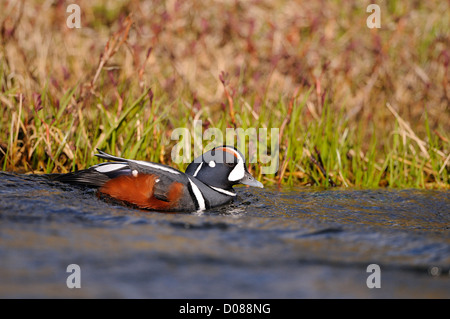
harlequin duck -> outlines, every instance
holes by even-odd
[[[236,148],[224,145],[213,149],[196,158],[187,168],[185,173],[165,165],[145,161],[125,159],[111,155],[99,150],[99,154],[94,154],[103,159],[115,161],[98,164],[87,169],[65,174],[56,175],[51,179],[62,182],[98,188],[99,195],[106,195],[114,199],[143,209],[161,211],[192,211],[203,210],[228,203],[237,195],[232,186],[242,184],[263,188],[263,184],[256,180],[248,171],[244,157]]]

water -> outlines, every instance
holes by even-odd
[[[396,190],[362,190],[302,188],[238,188],[238,199],[232,204],[201,213],[186,213],[170,214],[141,211],[108,203],[97,198],[94,191],[51,182],[41,177],[0,172],[0,298],[110,298],[450,298],[450,200],[448,191]],[[65,281],[70,274],[65,270],[69,264],[78,264],[81,270],[81,288],[68,289]],[[369,264],[380,265],[380,288],[369,289],[366,282],[371,273],[366,270]]]

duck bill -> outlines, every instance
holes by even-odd
[[[249,172],[245,172],[245,173],[244,177],[240,180],[239,179],[239,183],[255,187],[264,188],[263,184],[255,179]]]

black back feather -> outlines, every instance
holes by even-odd
[[[51,180],[57,181],[59,182],[72,184],[93,187],[99,187],[103,186],[106,182],[110,180],[110,177],[93,169],[85,169],[87,170],[82,170],[65,174],[52,174],[52,176],[49,176]]]

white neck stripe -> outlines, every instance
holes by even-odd
[[[195,183],[188,177],[188,179],[189,181],[195,197],[195,199],[198,205],[198,210],[205,210],[206,208],[205,201],[203,196],[201,192]]]

